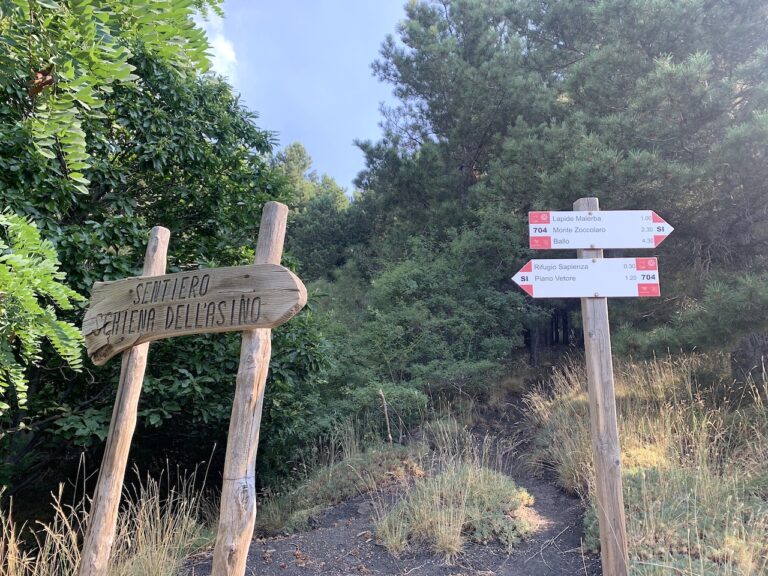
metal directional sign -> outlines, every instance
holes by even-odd
[[[603,297],[660,297],[658,265],[655,257],[649,258],[561,259],[531,260],[512,277],[513,281],[534,298]]]
[[[673,227],[651,210],[624,210],[620,211],[557,211],[529,212],[530,249],[596,249],[653,248],[657,246],[673,231]]]

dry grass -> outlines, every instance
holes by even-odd
[[[177,576],[185,557],[212,544],[215,538],[214,530],[216,513],[200,497],[191,481],[180,482],[179,488],[162,492],[159,482],[149,478],[137,487],[127,503],[119,525],[115,541],[114,558],[108,576]]]
[[[212,544],[212,534],[206,527],[206,520],[211,520],[208,509],[198,493],[191,478],[181,480],[177,488],[161,489],[161,482],[151,479],[141,482],[129,497],[119,517],[115,541],[108,576],[176,576],[181,568],[185,555]],[[63,505],[61,491],[54,501],[55,519],[47,524],[39,524],[35,532],[35,546],[29,546],[19,539],[21,529],[14,524],[10,513],[0,513],[0,576],[71,576],[77,573],[80,561],[80,545],[87,520],[87,507],[84,502],[75,507]]]
[[[340,460],[317,468],[300,484],[288,492],[266,498],[260,503],[256,521],[256,531],[264,536],[304,530],[310,527],[311,519],[328,507],[372,489],[376,489],[394,482],[402,483],[423,473],[418,463],[421,458],[422,447],[405,447],[398,445],[379,444],[364,450],[356,450]]]
[[[633,574],[645,576],[668,574],[720,576],[755,576],[768,574],[768,505],[765,500],[768,477],[768,412],[761,404],[731,405],[713,391],[722,389],[722,382],[713,382],[713,360],[701,357],[684,357],[637,364],[628,363],[618,366],[616,393],[623,461],[624,493]],[[573,363],[553,374],[551,391],[536,390],[527,397],[531,421],[536,430],[535,450],[531,459],[532,468],[551,467],[561,487],[584,496],[594,508],[590,487],[593,481],[588,406],[583,371]],[[594,509],[586,515],[587,547],[595,549],[599,546]]]
[[[509,452],[498,448],[489,437],[480,443],[454,421],[442,420],[428,425],[427,433],[434,447],[428,467],[430,474],[416,480],[401,500],[390,507],[378,492],[375,503],[378,519],[376,527],[378,540],[394,555],[399,555],[412,544],[428,546],[441,555],[446,563],[452,563],[461,552],[466,539],[484,543],[497,540],[509,550],[531,531],[531,527],[519,513],[522,507],[533,504],[532,497],[501,472],[499,459]]]

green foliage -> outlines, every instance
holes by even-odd
[[[75,370],[82,368],[81,353],[83,340],[78,329],[71,324],[58,318],[56,309],[69,310],[84,298],[64,284],[65,274],[59,270],[60,264],[52,244],[40,237],[40,233],[30,219],[22,218],[7,211],[0,214],[0,417],[12,407],[22,409],[26,408],[28,381],[26,371],[28,366],[41,360],[41,340],[47,340],[58,354]]]
[[[532,209],[569,209],[579,197],[598,196],[604,209],[654,208],[677,228],[659,250],[665,299],[617,301],[612,304],[612,321],[622,327],[619,349],[639,353],[730,343],[745,332],[763,327],[761,280],[766,270],[765,250],[766,169],[768,90],[768,13],[758,0],[712,6],[704,2],[675,3],[632,1],[535,3],[523,1],[425,0],[409,3],[397,36],[384,42],[373,72],[392,86],[399,103],[385,112],[385,137],[377,143],[360,142],[367,163],[356,184],[361,190],[345,213],[338,245],[346,255],[323,290],[343,294],[329,303],[334,319],[350,327],[337,333],[347,371],[339,376],[358,384],[387,381],[442,390],[481,392],[487,383],[510,371],[525,345],[534,359],[539,334],[552,318],[568,317],[575,306],[554,300],[534,305],[508,279],[533,254],[527,249],[526,212]]]
[[[291,233],[288,243],[289,250],[299,258],[302,275],[307,281],[331,275],[334,269],[342,265],[345,259],[349,241],[346,211],[349,203],[342,189],[324,175],[322,181],[318,184],[319,190],[306,204],[303,210],[292,218]]]
[[[296,209],[291,213],[290,233],[286,240],[288,250],[298,259],[302,278],[306,281],[332,276],[333,270],[343,264],[349,244],[352,243],[347,211],[349,202],[344,189],[325,173],[319,178],[315,171],[310,171],[312,159],[302,145],[298,142],[290,145],[275,156],[275,169],[287,178],[287,184],[292,191]]]
[[[8,127],[13,135],[25,140],[26,153],[40,163],[45,163],[64,183],[69,194],[87,194],[90,181],[85,172],[91,167],[91,157],[87,148],[85,124],[90,120],[106,118],[105,101],[119,83],[133,84],[139,79],[131,62],[131,46],[139,46],[156,57],[183,66],[207,67],[207,43],[203,32],[192,25],[193,5],[185,0],[150,0],[127,3],[111,2],[93,3],[86,1],[17,1],[3,3],[0,9],[0,71],[0,85],[8,100],[4,107],[14,107],[20,114],[16,123]],[[18,171],[21,166],[4,158],[0,168]]]
[[[149,228],[156,224],[171,228],[168,271],[252,263],[262,206],[269,200],[291,201],[287,176],[274,167],[272,135],[256,126],[257,115],[244,107],[230,86],[214,75],[200,75],[207,66],[205,34],[192,23],[193,10],[217,9],[218,2],[164,0],[149,2],[12,2],[0,7],[0,89],[11,96],[0,100],[0,204],[37,222],[43,237],[55,246],[70,287],[85,294],[95,282],[139,274]],[[224,443],[239,355],[238,335],[218,335],[175,339],[153,344],[141,401],[135,453],[144,464],[162,466],[165,457],[190,464],[209,457],[215,443]],[[8,421],[25,427],[24,438],[4,438],[0,450],[10,464],[0,482],[9,483],[53,458],[67,459],[77,450],[99,446],[106,434],[120,361],[76,375],[44,349],[42,369],[34,369],[35,394],[30,396],[25,413],[8,413]],[[275,474],[284,472],[296,446],[309,437],[312,427],[282,425],[321,414],[319,392],[330,357],[317,320],[307,313],[274,332],[272,374],[264,410],[265,439],[261,446],[266,462],[276,462]],[[53,83],[36,90],[28,81],[49,65]],[[70,310],[65,319],[79,324],[80,311]],[[45,110],[64,110],[51,117]]]
[[[110,420],[109,413],[104,410],[90,407],[83,410],[72,410],[65,406],[60,416],[54,422],[55,432],[58,436],[72,439],[76,444],[87,445],[96,440],[102,442],[106,440]]]
[[[738,339],[745,334],[765,331],[768,326],[764,313],[768,305],[767,275],[748,275],[744,274],[710,281],[706,286],[700,299],[677,313],[670,323],[654,327],[643,332],[626,327],[619,331],[616,341],[618,351],[638,355],[650,355],[655,351],[667,348],[674,351],[726,347],[733,347]]]
[[[433,137],[444,145],[442,152],[452,171],[459,172],[465,186],[472,183],[485,171],[489,157],[499,142],[498,137],[519,115],[537,123],[548,121],[553,93],[543,85],[541,72],[526,64],[525,38],[517,32],[524,25],[523,4],[508,0],[492,3],[467,0],[448,2],[411,2],[406,7],[406,19],[400,28],[399,44],[389,37],[381,48],[381,59],[374,64],[374,71],[379,78],[394,84],[394,92],[402,104],[389,113],[390,128],[404,135],[403,145],[424,148]]]
[[[335,318],[341,325],[337,334],[344,371],[338,378],[357,386],[365,386],[370,382],[391,382],[403,386],[416,386],[428,394],[478,395],[507,370],[515,356],[514,350],[523,344],[522,333],[533,311],[522,295],[510,289],[508,271],[522,264],[519,243],[521,227],[514,217],[487,206],[476,211],[473,218],[460,229],[437,232],[445,237],[444,243],[422,237],[412,239],[406,256],[388,264],[367,283],[361,279],[353,281],[350,295],[344,290],[330,303],[337,311]],[[347,268],[338,273],[338,279],[330,290],[337,292],[352,270]]]
[[[422,392],[412,387],[390,383],[378,383],[374,382],[366,385],[350,387],[345,389],[342,399],[338,404],[338,408],[341,414],[349,414],[361,422],[365,422],[368,429],[368,434],[376,438],[386,437],[387,431],[387,423],[383,405],[382,393],[387,404],[389,420],[389,429],[396,440],[400,434],[405,437],[411,428],[422,423],[428,411],[428,397]]]
[[[334,390],[328,390],[328,373],[333,368],[334,354],[330,343],[324,336],[322,326],[315,316],[311,308],[303,312],[288,323],[274,331],[273,342],[273,352],[267,386],[266,401],[261,429],[265,450],[261,453],[258,464],[262,482],[267,483],[280,481],[290,476],[293,462],[307,446],[311,446],[320,435],[328,433],[339,417],[329,405],[329,398],[333,398]]]
[[[275,156],[275,167],[285,175],[292,190],[297,205],[305,205],[314,195],[314,191],[317,175],[315,171],[310,171],[312,164],[312,160],[309,154],[302,144],[296,141],[287,146]]]

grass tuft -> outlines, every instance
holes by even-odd
[[[138,484],[120,512],[113,551],[108,572],[108,576],[175,576],[179,573],[186,555],[211,545],[213,541],[213,534],[206,526],[206,520],[211,520],[206,507],[190,476],[180,482],[177,488],[161,489],[161,482],[150,478]],[[75,507],[63,505],[61,488],[54,501],[55,519],[47,524],[40,523],[34,532],[35,546],[29,546],[19,538],[20,528],[15,525],[9,512],[0,512],[0,576],[70,576],[77,574],[80,562],[80,546],[88,519],[88,503],[82,502]]]
[[[521,513],[522,508],[533,503],[533,498],[504,474],[492,468],[493,442],[489,439],[479,443],[464,429],[449,421],[439,421],[431,424],[428,432],[434,445],[431,474],[418,479],[401,500],[391,507],[384,505],[381,496],[376,503],[378,518],[376,526],[378,540],[394,555],[400,555],[411,543],[428,546],[441,555],[446,563],[452,563],[461,552],[466,539],[481,543],[498,541],[509,550],[532,531],[532,527]]]
[[[256,522],[256,531],[264,536],[304,530],[310,527],[311,519],[328,507],[373,489],[397,482],[401,483],[424,474],[419,463],[422,448],[380,444],[364,451],[360,450],[338,462],[319,467],[303,482],[289,492],[264,499],[260,504]]]

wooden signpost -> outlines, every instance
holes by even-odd
[[[530,260],[512,279],[534,298],[581,297],[590,411],[592,448],[596,477],[596,491],[603,573],[607,576],[627,576],[629,567],[614,384],[607,297],[635,297],[660,296],[657,258],[631,258],[603,259],[603,248],[654,248],[672,231],[672,227],[652,211],[634,211],[600,212],[598,198],[582,198],[573,204],[574,212],[530,212],[529,217],[531,248],[547,249],[562,248],[580,248],[577,259]]]
[[[243,576],[256,518],[255,467],[264,394],[271,350],[271,330],[266,327],[243,332],[238,372],[225,459],[219,522],[212,568],[212,576]],[[272,202],[265,205],[255,256],[256,264],[277,264],[281,261],[288,211],[287,206]]]
[[[607,301],[606,297],[581,298],[582,317],[587,375],[593,461],[595,465],[597,509],[601,547],[602,570],[605,576],[629,576],[629,562],[621,469],[621,452],[618,431],[610,331]],[[599,202],[597,198],[581,198],[574,203],[574,210],[599,211]],[[581,258],[602,259],[603,249],[579,250],[577,255]]]
[[[106,576],[116,526],[119,503],[131,439],[135,429],[138,404],[150,341],[174,336],[213,332],[244,331],[226,454],[219,526],[213,569],[213,576],[242,576],[255,521],[255,464],[264,391],[271,352],[271,328],[288,321],[306,304],[306,288],[297,277],[280,265],[288,211],[287,206],[270,201],[264,206],[254,265],[193,271],[164,275],[169,231],[158,226],[151,231],[142,276],[93,285],[91,304],[85,316],[83,327],[87,350],[95,364],[101,364],[124,350],[119,386],[103,460],[94,496],[78,576]]]
[[[130,445],[136,424],[138,403],[146,366],[149,342],[130,349],[123,356],[119,382],[104,454],[92,502],[79,571],[80,576],[106,576],[113,543],[121,494]],[[156,227],[151,230],[144,261],[143,277],[159,276],[165,272],[167,251],[170,234],[168,228]]]

